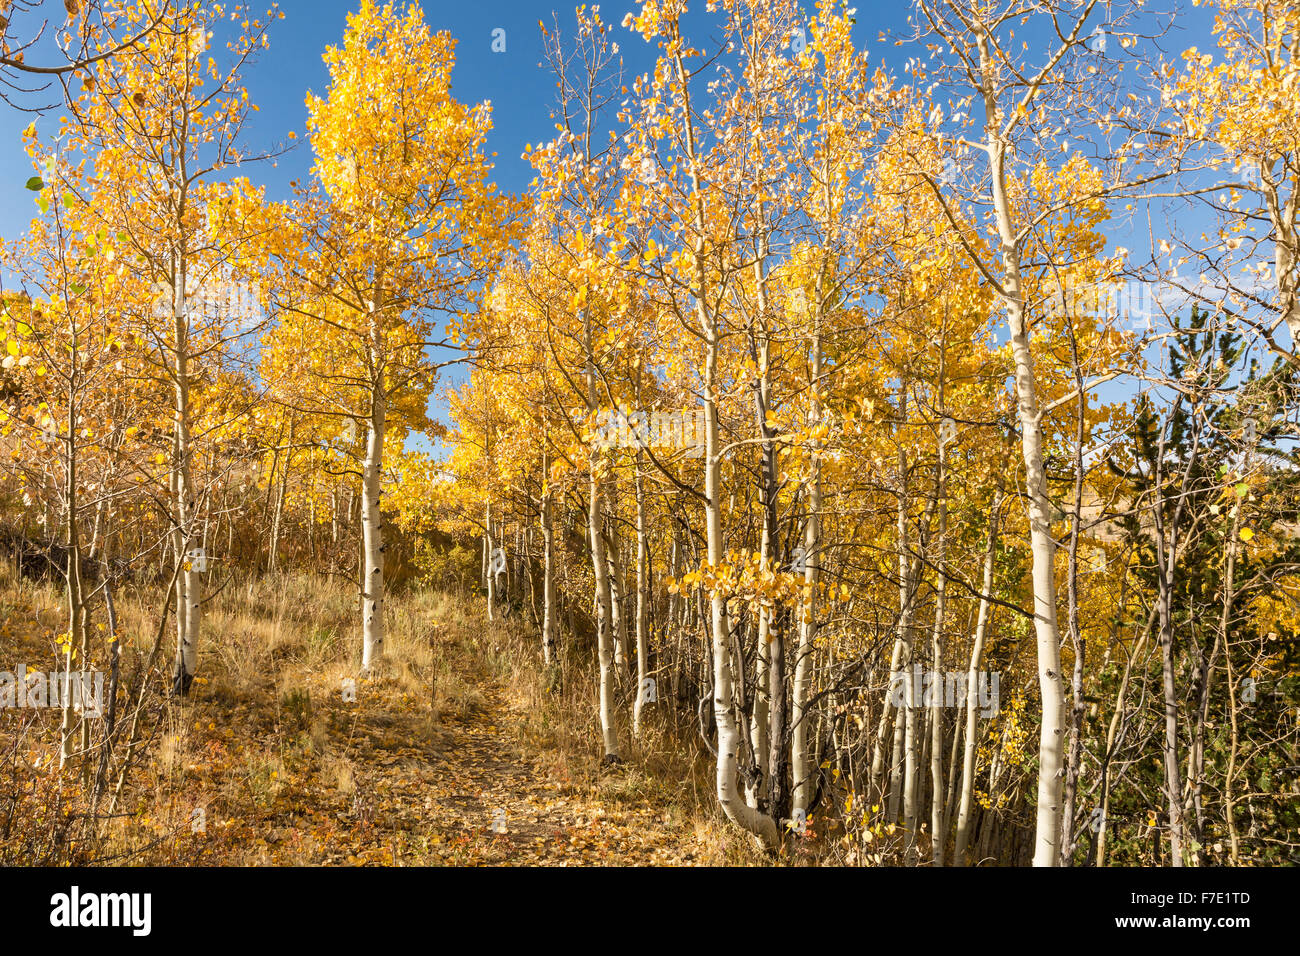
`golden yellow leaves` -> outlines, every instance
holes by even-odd
[[[760,552],[728,551],[719,565],[703,562],[697,570],[688,572],[680,578],[668,577],[668,591],[674,594],[683,593],[694,588],[701,588],[711,595],[719,593],[730,602],[749,606],[755,612],[771,609],[781,602],[805,609],[809,606],[814,590],[805,580],[802,570],[775,570]],[[820,581],[814,589],[827,600],[849,601],[853,594],[846,584],[835,585]]]

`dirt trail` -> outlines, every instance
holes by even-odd
[[[551,780],[538,761],[518,752],[507,727],[518,719],[499,687],[482,686],[485,707],[464,717],[444,719],[445,746],[441,760],[433,766],[429,788],[444,791],[451,782],[455,790],[436,797],[429,823],[439,829],[454,851],[463,850],[484,856],[482,862],[558,865],[595,864],[618,865],[656,865],[690,863],[694,859],[693,834],[660,809],[625,797],[612,807],[599,801],[588,786]]]
[[[523,717],[497,681],[471,665],[478,704],[433,719],[428,700],[417,700],[394,678],[359,683],[356,703],[347,703],[322,675],[304,682],[311,699],[310,713],[288,714],[274,687],[222,689],[219,676],[209,696],[202,689],[185,716],[184,767],[170,825],[191,806],[205,806],[205,830],[182,840],[200,859],[181,853],[186,862],[315,865],[692,865],[705,855],[693,826],[619,781],[618,775],[636,773],[630,768],[615,769],[599,789],[595,780],[559,779],[547,767],[559,764],[520,751],[516,725]]]
[[[718,849],[710,839],[632,764],[596,776],[571,769],[591,763],[532,748],[522,708],[486,663],[492,627],[450,604],[438,608],[455,622],[436,624],[427,613],[427,631],[388,661],[385,677],[357,682],[355,700],[345,700],[340,684],[348,670],[335,658],[310,653],[310,636],[324,626],[313,610],[301,622],[275,621],[301,640],[267,641],[267,621],[249,615],[234,621],[209,645],[189,699],[152,703],[141,759],[133,766],[126,794],[106,828],[114,863],[166,865],[689,865],[713,858]],[[0,616],[0,640],[14,660],[38,661],[47,656],[59,609],[51,601],[43,619],[27,602]],[[30,733],[29,767],[57,766],[58,712],[50,710]],[[435,650],[449,687],[431,691],[427,647]]]

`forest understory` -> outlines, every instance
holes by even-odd
[[[342,638],[355,615],[356,596],[324,577],[290,574],[231,584],[213,601],[211,622],[220,647],[186,698],[147,704],[129,774],[114,806],[112,779],[92,821],[93,783],[59,776],[59,711],[7,712],[0,721],[0,865],[459,865],[695,865],[761,861],[745,841],[725,832],[710,805],[707,755],[673,756],[676,728],[656,725],[625,764],[606,769],[583,739],[591,719],[583,691],[544,686],[527,626],[514,621],[485,624],[481,607],[462,594],[419,589],[390,604],[389,654],[379,672],[356,683],[355,703],[345,701],[341,683],[357,664]],[[16,579],[11,561],[0,570],[0,639],[5,665],[48,658],[60,617],[58,588]],[[147,620],[157,609],[120,598],[119,612],[125,632]],[[147,655],[144,638],[124,641],[124,656]]]

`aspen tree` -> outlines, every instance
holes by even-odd
[[[1048,486],[1044,429],[1055,402],[1046,391],[1042,356],[1034,345],[1034,324],[1044,300],[1028,253],[1030,242],[1050,242],[1042,223],[1060,212],[1132,191],[1139,174],[1130,171],[1142,158],[1152,156],[1146,122],[1119,92],[1118,74],[1103,74],[1088,58],[1096,56],[1087,43],[1102,7],[1097,0],[1046,3],[1030,12],[1013,2],[967,8],[922,1],[918,7],[919,36],[933,36],[952,63],[934,70],[969,93],[958,102],[984,111],[977,123],[965,119],[952,131],[935,131],[939,140],[949,142],[967,164],[973,149],[986,161],[987,203],[979,203],[997,245],[986,253],[966,242],[968,254],[995,292],[1005,315],[1013,363],[1032,560],[1033,607],[1041,713],[1034,864],[1049,867],[1059,863],[1065,744],[1064,698],[1056,576],[1056,541],[1051,528],[1059,513]],[[1108,145],[1103,162],[1111,178],[1074,190],[1046,192],[1031,206],[1026,182],[1046,161],[1050,144],[1068,140],[1062,130],[1074,122],[1099,122],[1105,130],[1122,124],[1121,142]],[[1055,39],[1043,49],[1023,53],[1009,31],[1024,28],[1023,22],[1035,21],[1048,27]],[[1111,30],[1120,30],[1136,9],[1110,10]],[[1067,250],[1053,249],[1048,256],[1056,266],[1071,259]],[[944,202],[945,215],[955,216],[954,204]],[[938,194],[938,176],[930,181]]]
[[[216,13],[188,5],[169,10],[159,29],[145,29],[157,14],[150,4],[138,3],[123,8],[123,28],[135,25],[145,33],[134,53],[96,62],[81,95],[70,102],[72,127],[85,152],[95,155],[96,213],[107,230],[129,236],[128,245],[157,291],[157,305],[145,328],[156,350],[155,372],[172,390],[172,435],[169,482],[172,559],[181,569],[176,578],[177,649],[173,683],[175,694],[187,694],[196,670],[203,607],[203,509],[208,494],[196,477],[195,386],[239,334],[232,326],[244,316],[229,308],[230,291],[223,268],[241,257],[253,232],[261,195],[244,180],[222,181],[237,164],[260,158],[246,152],[241,142],[243,129],[255,108],[238,82],[248,59],[267,43],[267,24],[250,17],[231,42],[231,60],[223,66],[208,55]],[[204,307],[215,298],[217,309]]]
[[[331,86],[325,97],[308,96],[308,128],[315,157],[313,188],[302,190],[277,259],[285,273],[282,310],[338,340],[351,359],[342,372],[351,393],[351,414],[366,426],[360,463],[362,546],[362,671],[369,671],[385,653],[383,478],[393,407],[427,391],[441,363],[429,359],[430,349],[451,344],[434,313],[467,309],[481,281],[496,265],[513,233],[517,204],[496,192],[484,143],[491,126],[489,103],[467,107],[450,96],[455,43],[448,34],[429,31],[418,3],[399,13],[394,5],[365,0],[350,16],[342,45],[325,53]]]

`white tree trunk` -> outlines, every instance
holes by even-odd
[[[990,512],[989,541],[984,560],[982,587],[975,632],[967,674],[964,747],[959,810],[955,834],[954,865],[965,866],[965,853],[969,838],[978,744],[977,687],[978,676],[985,643],[991,607],[991,598],[994,579],[994,562],[998,532],[998,516],[1002,498],[1000,493],[994,497]]]
[[[385,592],[383,527],[381,510],[383,451],[386,422],[385,398],[377,386],[372,395],[372,411],[369,423],[363,471],[361,513],[364,563],[362,581],[363,621],[363,647],[362,672],[367,674],[384,654],[385,630]]]
[[[543,599],[542,642],[544,663],[548,668],[555,662],[554,643],[555,586],[554,577],[554,531],[552,525],[550,493],[549,489],[543,492],[541,500],[541,520],[543,536]]]
[[[197,667],[197,648],[202,617],[202,578],[189,559],[189,552],[194,546],[193,520],[194,498],[192,483],[192,456],[190,420],[188,321],[185,289],[187,274],[184,257],[179,256],[173,278],[174,363],[173,460],[171,479],[174,511],[173,546],[182,569],[176,580],[178,646],[174,691],[182,696],[188,693]]]
[[[804,573],[805,602],[801,607],[798,649],[794,673],[792,716],[792,746],[793,808],[807,811],[811,798],[813,766],[810,760],[808,737],[810,724],[806,708],[810,693],[817,622],[816,590],[818,585],[820,562],[821,456],[817,446],[812,453],[811,470],[808,492],[808,515],[804,529]],[[811,396],[809,411],[810,425],[820,424],[822,416],[821,389],[821,344],[820,327],[813,329],[810,364]],[[821,312],[819,281],[817,315]]]
[[[595,465],[593,461],[588,498],[588,528],[592,551],[597,624],[599,677],[599,710],[605,753],[604,762],[613,763],[620,759],[614,709],[614,674],[613,627],[609,576],[603,536],[602,493],[599,482],[595,479]]]
[[[704,377],[706,534],[708,563],[716,567],[722,565],[724,551],[721,518],[720,455],[717,395],[719,332],[715,315],[709,310],[704,245],[707,228],[698,155],[690,97],[689,81],[680,50],[673,55],[684,108],[686,158],[694,197],[694,299],[700,330],[707,346]],[[715,589],[710,600],[715,719],[718,727],[716,792],[725,816],[751,834],[766,848],[774,848],[779,842],[779,831],[772,817],[754,810],[740,797],[737,779],[737,751],[739,736],[735,718],[730,636],[727,632],[725,598],[722,592]]]
[[[739,794],[737,778],[737,755],[739,736],[734,709],[732,665],[725,615],[725,599],[721,591],[715,591],[711,598],[711,631],[714,677],[714,712],[718,733],[717,747],[716,788],[719,802],[728,818],[752,834],[767,848],[775,847],[779,840],[778,828],[772,818],[751,808]],[[706,430],[706,521],[708,557],[711,565],[720,566],[723,559],[720,490],[720,472],[717,415],[713,392],[716,363],[716,339],[710,342],[709,370],[705,392]]]
[[[618,735],[615,720],[614,695],[614,656],[613,615],[608,561],[605,548],[603,507],[604,493],[597,475],[597,450],[593,447],[590,452],[588,495],[588,531],[592,554],[599,675],[599,710],[606,764],[620,762]],[[588,351],[588,365],[586,376],[588,409],[593,412],[597,407],[594,366],[590,345],[590,327],[586,329]]]
[[[491,500],[485,505],[484,544],[484,552],[485,556],[484,571],[486,595],[486,615],[488,621],[493,621],[495,617],[497,574],[495,556],[495,541],[492,531],[492,515]]]
[[[608,544],[607,553],[610,569],[609,582],[615,674],[620,681],[625,679],[626,622],[625,577],[622,556],[622,546],[617,524],[618,504],[611,482],[605,486],[608,493]]]
[[[990,160],[993,208],[1001,250],[1001,293],[1009,327],[1025,473],[1024,486],[1028,502],[1038,674],[1041,708],[1034,866],[1056,866],[1058,861],[1064,763],[1064,694],[1060,663],[1060,642],[1055,575],[1056,543],[1050,532],[1054,509],[1048,494],[1042,447],[1041,417],[1028,320],[1023,304],[1020,238],[1014,224],[1006,177],[1006,144],[1001,130],[1002,114],[990,88],[985,90],[987,145]],[[991,78],[996,69],[986,33],[978,36],[983,74]]]
[[[769,750],[770,689],[768,685],[769,677],[770,630],[771,620],[770,613],[764,610],[759,613],[756,626],[757,636],[754,682],[754,701],[752,710],[750,731],[756,766],[756,772],[753,785],[746,789],[746,800],[750,806],[757,809],[761,802],[770,767]]]
[[[943,626],[946,609],[946,575],[944,570],[947,521],[945,489],[946,473],[946,444],[941,437],[938,460],[937,503],[938,514],[937,575],[934,620],[932,633],[931,720],[930,762],[931,766],[931,832],[932,844],[931,861],[934,866],[943,866],[946,832],[944,809],[943,751],[945,687],[943,682],[942,655]]]
[[[71,357],[68,393],[65,488],[65,525],[67,552],[66,579],[69,627],[64,662],[65,677],[60,702],[62,706],[60,768],[72,757],[78,748],[73,739],[78,736],[82,738],[81,749],[85,748],[87,725],[85,710],[74,718],[73,710],[72,667],[74,646],[79,657],[79,668],[87,667],[87,652],[86,613],[81,573],[81,554],[78,515],[78,448],[76,435],[77,407],[74,384],[78,356],[74,344]]]
[[[1279,195],[1278,185],[1271,173],[1276,157],[1270,155],[1260,168],[1265,171],[1262,180],[1264,201],[1273,230],[1276,281],[1278,294],[1278,309],[1291,334],[1293,351],[1300,351],[1300,277],[1297,260],[1300,255],[1300,237],[1297,233],[1297,214],[1300,197],[1295,190],[1284,200]]]
[[[648,543],[645,514],[644,489],[642,479],[638,476],[635,480],[636,508],[636,535],[637,547],[636,570],[635,635],[637,659],[637,689],[633,715],[633,735],[640,738],[642,712],[648,702],[650,682],[648,656],[647,609],[649,562]]]

